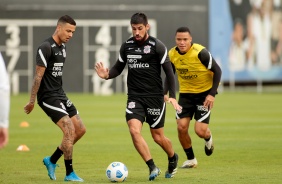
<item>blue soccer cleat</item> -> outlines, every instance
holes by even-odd
[[[48,172],[48,176],[49,176],[51,180],[56,180],[55,171],[56,166],[59,166],[56,164],[51,163],[49,155],[47,158],[46,156],[43,160],[43,162],[46,167]]]
[[[84,180],[78,176],[77,176],[75,172],[74,171],[72,172],[68,175],[65,177],[64,181],[72,181],[83,182]]]
[[[160,176],[161,170],[157,167],[154,168],[154,169],[150,171],[149,180],[150,181],[154,180],[159,174]]]

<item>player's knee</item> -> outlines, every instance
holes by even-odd
[[[135,136],[141,134],[140,129],[136,127],[132,126],[129,126],[129,131],[131,135],[131,136]]]
[[[71,120],[72,119],[65,117],[67,118],[63,118],[62,121],[62,129],[64,133],[64,136],[68,138],[69,140],[73,140],[75,135],[75,128]]]
[[[195,129],[195,133],[201,138],[204,138],[205,136],[205,134],[206,130],[200,127],[196,127]]]
[[[181,134],[187,134],[188,132],[188,128],[184,126],[177,126],[178,133]]]
[[[86,132],[86,129],[84,125],[83,127],[82,127],[78,130],[76,130],[76,133],[78,137],[82,137]]]
[[[155,143],[156,142],[157,144],[161,144],[163,140],[162,136],[161,136],[157,134],[158,135],[154,135],[152,136]]]
[[[196,134],[201,138],[205,138],[207,133],[209,129],[208,128],[208,124],[203,123],[199,122],[196,122],[195,131]]]
[[[205,133],[202,131],[196,131],[196,133],[200,138],[204,138],[205,137]]]

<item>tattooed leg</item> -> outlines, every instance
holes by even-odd
[[[75,130],[74,144],[86,133],[86,129],[79,115],[78,114],[74,116],[71,119],[73,123]]]
[[[69,160],[72,159],[73,147],[75,136],[75,128],[71,120],[68,116],[63,116],[65,117],[61,118],[57,124],[61,129],[63,133],[63,139],[61,145],[58,147],[63,151],[65,160]]]

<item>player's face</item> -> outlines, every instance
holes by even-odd
[[[134,37],[136,41],[141,42],[145,41],[147,38],[148,37],[147,32],[149,29],[149,24],[146,25],[146,26],[143,24],[132,24],[131,27],[132,27],[132,31],[133,37]]]
[[[72,37],[74,32],[75,32],[76,26],[72,25],[68,23],[64,24],[62,24],[58,26],[58,35],[61,42],[64,43],[68,42]]]
[[[191,46],[192,39],[191,35],[187,32],[177,32],[175,37],[176,45],[181,53],[187,53]]]

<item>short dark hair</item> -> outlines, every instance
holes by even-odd
[[[191,34],[190,29],[187,27],[179,27],[176,31],[176,33],[181,32],[189,32],[187,33]]]
[[[65,16],[60,17],[57,23],[57,25],[61,23],[64,23],[62,24],[67,23],[68,23],[72,25],[76,26],[76,23],[73,18],[68,15],[63,15]]]
[[[133,14],[131,18],[130,24],[141,24],[146,25],[148,24],[148,20],[146,15],[144,13],[140,12]]]

